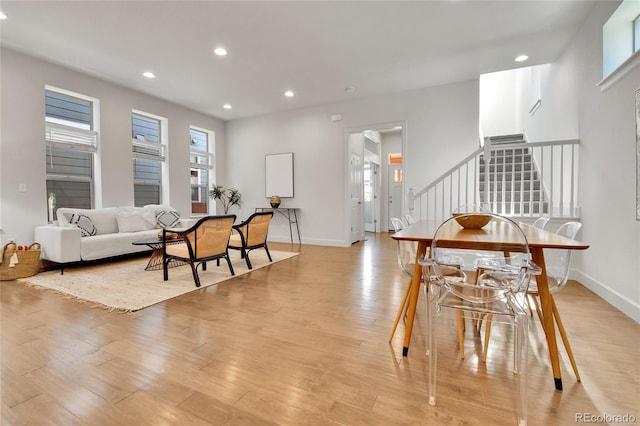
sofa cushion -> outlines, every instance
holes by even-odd
[[[138,230],[143,230],[158,229],[157,221],[155,215],[155,211],[142,207],[120,207],[119,214],[123,213],[126,215],[131,215],[136,214],[142,217],[145,223],[145,228]],[[120,229],[119,229],[119,232],[127,232]]]
[[[157,238],[157,230],[152,230],[124,233],[117,233],[92,236],[82,239],[81,250],[81,257],[83,261],[100,259],[132,253],[151,250],[147,245],[132,245],[134,241]]]
[[[60,226],[77,226],[74,224],[70,224],[68,219],[64,213],[75,213],[82,214],[88,217],[96,228],[96,235],[109,234],[118,232],[118,225],[116,215],[119,211],[119,207],[108,207],[104,208],[92,209],[60,208],[57,211],[57,216]]]
[[[119,211],[116,216],[117,221],[119,230],[120,233],[142,231],[150,229],[142,213],[143,212],[139,212]]]
[[[63,213],[63,215],[70,225],[74,225],[80,229],[82,237],[92,236],[97,234],[97,230],[95,226],[90,218],[84,214],[76,212],[74,213],[69,213]]]

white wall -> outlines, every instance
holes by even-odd
[[[574,139],[578,138],[578,113],[579,95],[574,91],[576,74],[562,65],[567,58],[562,58],[556,63],[515,69],[482,75],[480,79],[480,113],[483,136],[492,136],[525,133],[528,142],[538,142]],[[538,98],[542,99],[540,106],[531,116],[529,112]]]
[[[602,80],[602,26],[616,7],[618,2],[599,2],[579,33],[554,67],[547,86],[543,88],[543,108],[550,107],[547,111],[532,118],[528,133],[535,134],[538,139],[561,135],[571,138],[578,135],[581,141],[579,189],[582,208],[581,219],[584,225],[578,238],[591,245],[587,251],[575,251],[573,261],[574,277],[635,320],[640,322],[640,223],[635,219],[636,181],[635,92],[640,86],[640,67],[636,67],[606,90],[602,90],[595,85]],[[555,125],[559,131],[551,132]]]
[[[294,110],[266,116],[227,122],[227,183],[242,190],[244,202],[241,215],[247,216],[256,207],[268,205],[264,195],[264,155],[282,152],[294,152],[295,161],[294,172],[295,198],[283,199],[282,206],[300,207],[300,227],[303,243],[340,246],[348,246],[346,196],[346,181],[347,135],[352,131],[383,123],[406,122],[405,173],[405,186],[419,189],[478,147],[478,80],[336,104]],[[270,239],[288,241],[288,227],[276,221],[270,231]],[[330,120],[331,114],[342,114],[343,120],[335,123]]]
[[[514,134],[518,134],[523,132],[521,119],[522,113],[519,101],[523,87],[521,83],[522,79],[522,73],[529,72],[522,69],[504,71],[486,74],[480,76],[480,94],[479,98],[480,110],[480,120],[484,137]]]
[[[575,83],[576,75],[574,70],[566,66],[570,53],[566,53],[557,62],[538,67],[540,74],[540,83],[541,105],[531,117],[528,112],[532,105],[528,104],[523,106],[523,123],[524,131],[529,142],[536,142],[579,139],[579,95],[575,90]]]
[[[99,157],[102,179],[95,193],[102,194],[95,206],[133,205],[133,175],[131,137],[131,111],[136,109],[168,118],[168,137],[169,199],[163,201],[181,211],[183,216],[190,217],[189,144],[189,127],[193,125],[216,132],[216,175],[222,183],[225,170],[224,162],[225,130],[223,121],[187,109],[53,64],[6,49],[2,49],[0,137],[0,224],[1,228],[0,241],[4,244],[8,238],[16,238],[19,244],[27,244],[33,241],[33,228],[47,223],[44,126],[45,108],[45,85],[50,85],[100,99],[100,124],[101,132]],[[26,184],[27,192],[18,192],[19,184]]]

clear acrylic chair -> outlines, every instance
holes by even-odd
[[[407,241],[403,241],[397,240],[397,254],[398,264],[402,271],[411,276],[414,270],[416,248],[416,243]],[[401,219],[393,217],[389,219],[393,227],[394,232],[398,232],[404,228],[404,224]]]
[[[408,215],[405,215],[405,220],[408,225],[411,225],[415,223],[415,220],[410,214],[406,214]]]
[[[413,276],[415,269],[415,262],[417,247],[417,243],[408,241],[397,240],[397,259],[400,269],[409,276]],[[408,310],[408,303],[411,288],[409,284],[405,292],[401,306],[396,316],[389,340],[391,342],[401,318],[405,318]],[[449,255],[446,259],[441,259],[441,261],[446,263],[459,269],[462,264],[462,260],[458,257]],[[389,219],[396,233],[400,231],[405,228],[401,219],[393,217]],[[425,281],[421,277],[421,282]]]
[[[546,269],[547,274],[552,305],[552,310],[555,323],[557,324],[560,335],[566,350],[577,381],[581,381],[577,366],[569,341],[553,296],[554,293],[562,289],[566,284],[568,279],[571,255],[571,250],[555,249],[545,249],[544,253]],[[582,223],[571,221],[560,226],[556,232],[558,234],[574,240],[582,226]],[[542,323],[542,313],[540,307],[538,289],[534,279],[529,286],[528,293],[534,302],[539,319]]]
[[[546,226],[550,219],[549,217],[544,217],[542,216],[538,218],[532,223],[533,228],[534,227],[540,229],[545,229]]]
[[[530,278],[530,256],[526,237],[518,225],[511,219],[491,213],[491,222],[483,229],[461,229],[454,217],[444,222],[436,231],[431,248],[431,256],[420,260],[423,270],[423,276],[428,278],[429,286],[427,294],[427,351],[429,355],[429,375],[428,392],[430,405],[436,405],[436,383],[438,355],[437,351],[438,319],[443,313],[492,315],[496,321],[501,320],[512,324],[514,332],[514,369],[517,387],[516,397],[518,425],[523,426],[527,424],[527,396],[526,363],[528,348],[529,315],[526,306],[526,294]],[[492,242],[484,246],[489,250],[500,252],[518,253],[517,260],[512,262],[507,258],[503,263],[495,262],[484,265],[485,269],[476,283],[467,281],[467,275],[461,270],[442,263],[437,259],[446,258],[453,249],[456,256],[463,254],[465,264],[462,269],[472,269],[476,263],[473,259],[478,254],[478,249],[466,249],[455,238],[463,233],[470,233]],[[500,242],[503,235],[509,235],[508,242]],[[490,238],[492,234],[496,235],[495,239]]]
[[[397,259],[400,269],[409,276],[413,275],[415,268],[415,259],[417,248],[417,244],[414,242],[397,240]],[[405,292],[401,306],[397,313],[389,340],[390,343],[392,340],[400,320],[406,316],[411,286],[409,284]],[[389,219],[396,233],[405,228],[401,219],[393,217]]]

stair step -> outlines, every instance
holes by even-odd
[[[543,196],[540,191],[526,192],[504,192],[499,191],[497,192],[491,191],[489,195],[490,202],[491,201],[503,202],[501,201],[510,202],[512,201],[517,202],[523,201],[526,202],[532,201],[539,202]],[[485,199],[485,191],[480,191],[480,199]]]
[[[516,153],[518,154],[502,155],[493,156],[489,164],[518,163],[532,163],[532,155],[527,153],[521,154],[523,153]],[[485,164],[484,155],[483,153],[480,157],[480,164]]]
[[[498,174],[492,173],[489,174],[489,181],[493,182],[497,180],[498,182],[502,181],[506,182],[515,181],[535,181],[539,179],[537,171],[526,171],[524,172],[506,172]],[[482,172],[479,177],[481,183],[486,181],[486,175]]]
[[[498,144],[525,143],[526,141],[525,134],[512,134],[508,135],[491,136],[484,139],[487,140],[493,145]]]
[[[521,204],[523,205],[517,203],[512,206],[509,202],[504,205],[504,210],[502,204],[497,204],[491,207],[491,211],[498,214],[512,215],[527,214],[549,214],[549,206],[547,202],[542,203],[542,205],[539,203],[535,203],[531,204],[527,203]]]
[[[532,171],[533,167],[532,163],[527,163],[505,164],[495,164],[491,163],[489,167],[489,172],[492,173],[498,172],[500,173],[504,171],[508,172],[517,171]]]
[[[513,191],[521,191],[540,190],[541,184],[540,180],[526,180],[506,181],[504,182],[499,179],[496,183],[495,179],[494,181],[490,183],[490,190],[493,191],[495,190],[502,191],[504,186],[504,191],[511,191],[513,187]],[[486,182],[483,180],[479,182],[479,191],[485,191]]]

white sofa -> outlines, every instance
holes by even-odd
[[[57,208],[57,223],[36,227],[34,233],[35,240],[42,245],[42,259],[60,263],[68,263],[101,259],[149,250],[147,245],[132,245],[134,241],[156,237],[162,228],[187,228],[195,224],[196,219],[181,219],[179,212],[167,205],[148,205],[143,207],[111,207],[92,209]]]

